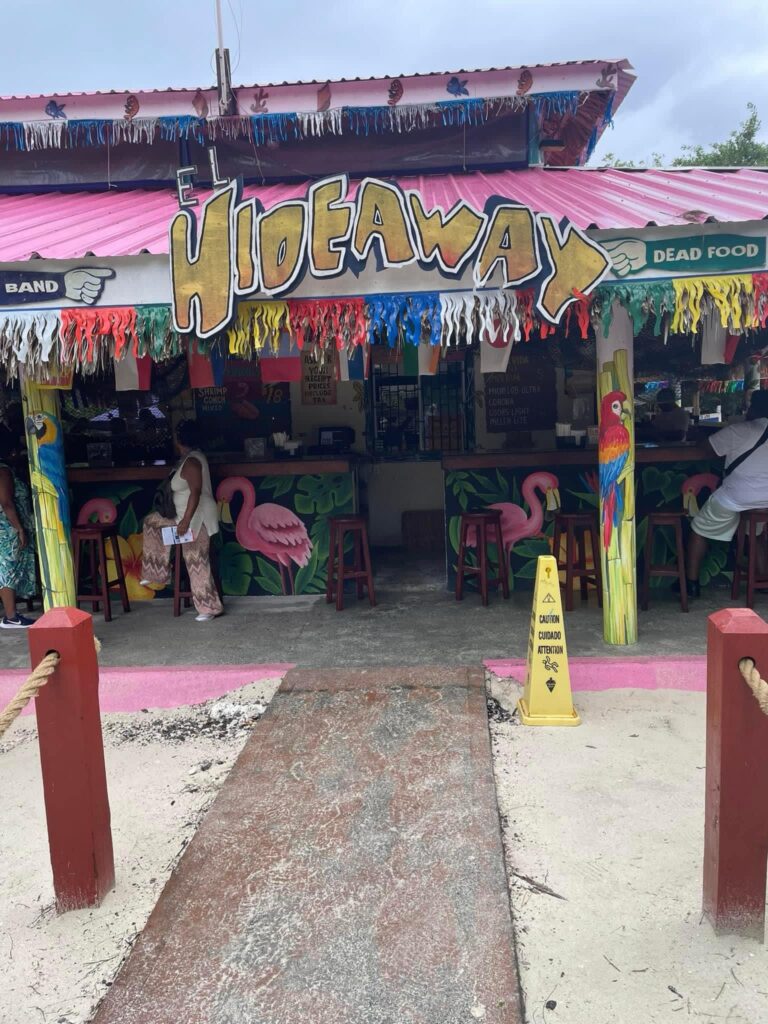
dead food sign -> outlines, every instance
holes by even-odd
[[[335,361],[327,359],[321,362],[317,360],[311,352],[302,352],[302,404],[311,406],[326,405],[335,405],[337,401],[337,386]]]

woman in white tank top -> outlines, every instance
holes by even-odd
[[[207,622],[222,614],[223,608],[212,577],[210,562],[210,537],[219,531],[217,505],[213,494],[207,458],[199,448],[199,433],[196,421],[186,420],[176,427],[176,443],[181,457],[170,483],[176,515],[174,519],[168,519],[153,511],[144,520],[143,529],[142,584],[150,586],[167,586],[169,577],[170,548],[163,544],[162,527],[176,525],[179,535],[191,530],[194,539],[182,545],[182,551],[189,576],[193,602],[198,613],[195,621]]]

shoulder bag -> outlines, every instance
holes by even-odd
[[[724,479],[730,475],[736,469],[741,465],[759,448],[768,440],[768,425],[757,442],[748,450],[742,453],[733,460],[728,467],[724,469],[723,476]]]

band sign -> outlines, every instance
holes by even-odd
[[[361,271],[372,254],[380,270],[413,266],[456,279],[472,266],[474,285],[533,288],[538,312],[549,322],[558,323],[566,308],[580,296],[589,294],[606,274],[611,263],[602,247],[569,222],[564,223],[498,196],[491,197],[480,211],[461,200],[447,212],[439,207],[427,208],[418,190],[403,190],[391,182],[368,177],[359,183],[353,199],[347,177],[341,174],[312,184],[304,198],[283,201],[266,211],[255,197],[243,200],[240,181],[227,182],[202,204],[199,221],[187,206],[176,212],[169,229],[174,324],[178,331],[207,338],[225,328],[235,315],[237,299],[248,297],[274,298],[290,294],[307,274],[318,280]]]

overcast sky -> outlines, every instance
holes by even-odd
[[[745,115],[748,100],[756,103],[764,120],[762,137],[768,141],[768,0],[580,0],[272,0],[223,0],[226,43],[232,52],[234,83],[244,83],[380,75],[540,63],[577,59],[629,58],[639,77],[592,161],[609,149],[621,157],[642,160],[656,150],[671,159],[684,143],[707,143],[724,138]],[[0,0],[0,95],[206,85],[213,81],[211,57],[215,44],[214,0],[24,0],[20,3]]]

